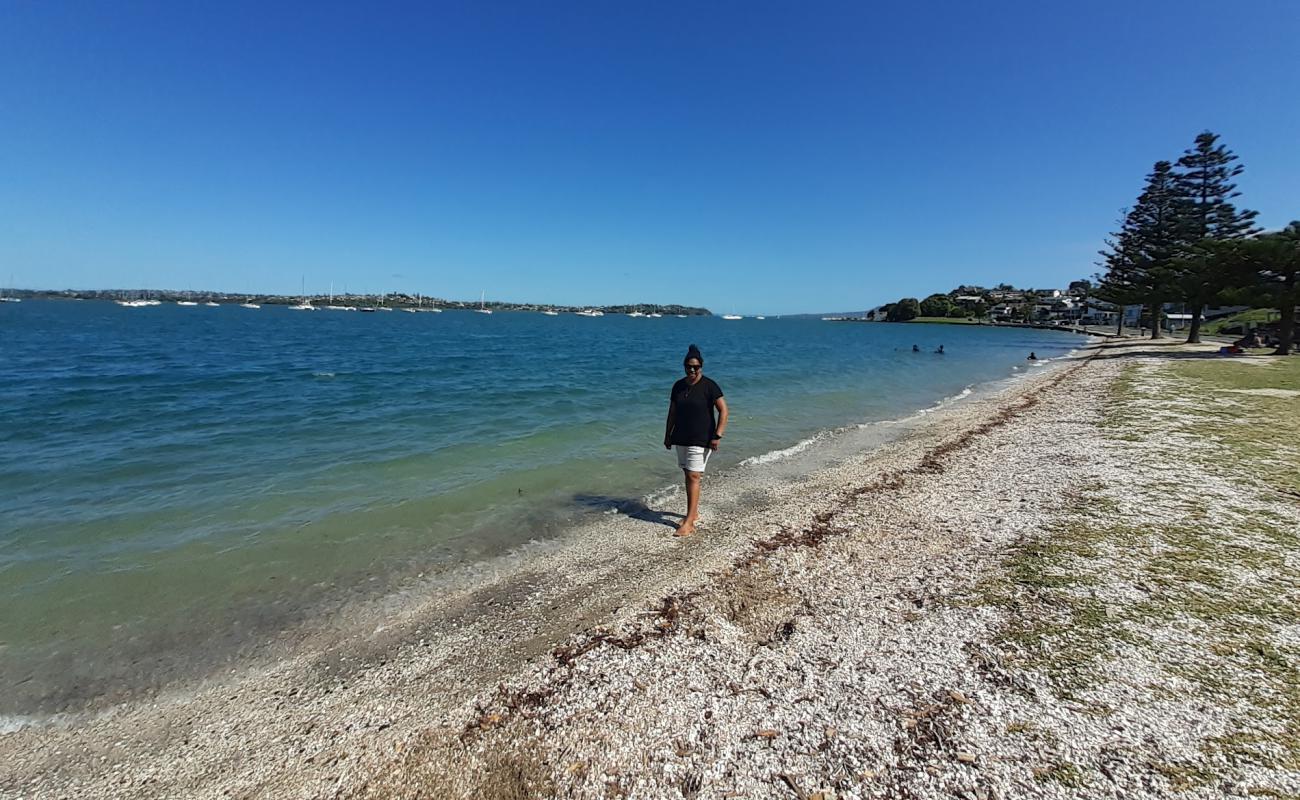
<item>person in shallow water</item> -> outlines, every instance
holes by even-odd
[[[912,346],[912,352],[920,352],[920,349],[918,345],[914,344]]]
[[[686,376],[675,383],[671,389],[664,441],[665,449],[675,448],[679,467],[683,470],[688,504],[687,514],[678,527],[675,536],[687,536],[694,532],[698,519],[701,480],[709,457],[718,449],[727,425],[728,411],[721,387],[702,373],[703,361],[702,355],[696,344],[691,344],[683,361]]]
[[[945,353],[944,349],[944,345],[941,344],[934,352],[937,354],[943,354]]]
[[[1039,359],[1037,357],[1035,353],[1032,350],[1027,359],[1027,360],[1031,361],[1035,361]]]

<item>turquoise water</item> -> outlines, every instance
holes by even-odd
[[[740,462],[787,447],[829,427],[897,418],[1023,368],[1029,350],[1049,359],[1080,345],[1081,337],[1048,331],[924,325],[846,324],[809,320],[544,316],[537,314],[295,312],[281,307],[121,307],[106,303],[49,301],[0,306],[0,599],[0,685],[21,687],[0,700],[0,714],[66,708],[165,672],[197,652],[208,660],[356,595],[381,591],[392,576],[481,560],[535,538],[553,537],[575,518],[639,498],[679,478],[673,458],[660,445],[668,395],[688,343],[698,343],[733,412],[725,447],[709,470],[763,468]]]

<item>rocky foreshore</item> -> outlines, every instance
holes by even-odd
[[[500,563],[467,587],[357,613],[358,638],[310,640],[299,653],[115,710],[0,735],[0,795],[20,797],[759,797],[1210,797],[1300,793],[1300,753],[1296,753],[1296,541],[1300,504],[1251,465],[1225,467],[1219,450],[1236,446],[1202,434],[1197,414],[1168,371],[1190,349],[1131,342],[1099,346],[996,395],[938,410],[892,445],[792,480],[739,476],[709,494],[700,534],[678,541],[658,508],[615,517]],[[1272,449],[1268,469],[1299,464],[1293,447]]]

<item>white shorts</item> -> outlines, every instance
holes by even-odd
[[[713,451],[709,447],[674,445],[679,466],[683,469],[692,472],[703,473],[710,455]]]

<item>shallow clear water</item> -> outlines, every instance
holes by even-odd
[[[709,469],[762,468],[761,457],[831,427],[896,418],[1024,368],[1029,350],[1049,359],[1080,345],[1082,337],[1049,331],[976,327],[831,323],[813,320],[543,316],[536,314],[294,312],[282,307],[120,307],[107,303],[50,301],[0,306],[0,683],[31,687],[0,700],[0,713],[64,707],[94,696],[122,675],[162,670],[188,652],[213,652],[276,629],[323,604],[382,587],[389,576],[483,559],[530,539],[552,536],[573,516],[598,511],[677,481],[676,461],[660,446],[667,396],[689,342],[701,346],[708,374],[723,386],[733,415],[723,449]]]

